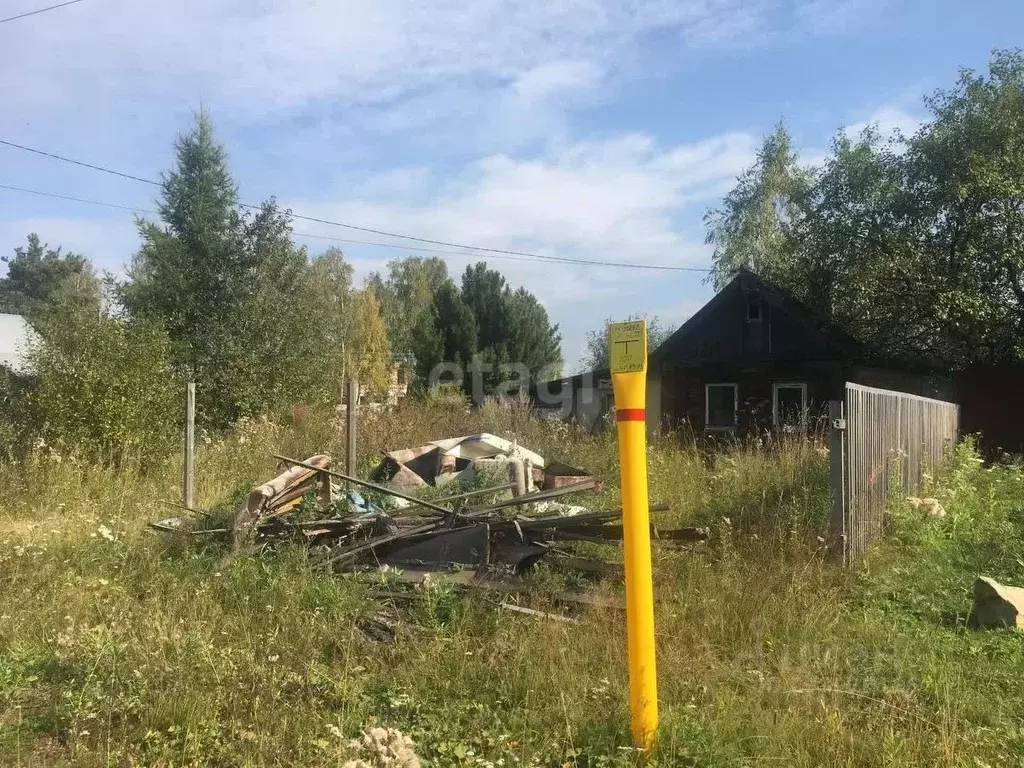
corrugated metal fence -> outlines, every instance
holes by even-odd
[[[872,542],[884,529],[887,503],[894,492],[904,495],[916,494],[921,487],[923,474],[938,471],[957,441],[959,426],[959,408],[956,404],[909,394],[846,383],[844,402],[831,404],[832,430],[832,531],[843,543],[844,561],[850,565],[858,562]]]

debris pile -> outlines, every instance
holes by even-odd
[[[403,581],[419,581],[431,574],[461,583],[499,580],[524,572],[543,558],[554,567],[605,575],[621,573],[621,564],[577,556],[570,549],[575,541],[621,546],[623,531],[620,509],[600,510],[562,504],[559,498],[598,487],[597,477],[557,462],[550,477],[544,471],[544,457],[494,435],[482,434],[434,442],[420,448],[388,453],[372,475],[375,483],[330,470],[331,457],[320,454],[301,460],[278,455],[285,468],[277,477],[255,488],[234,515],[230,528],[187,529],[179,517],[152,524],[159,530],[186,531],[197,536],[222,534],[230,537],[231,555],[285,538],[297,538],[309,544],[311,567],[333,571],[397,569]],[[451,483],[457,476],[461,485],[486,477],[480,470],[501,465],[511,481],[470,490],[431,501],[411,495],[410,491]],[[696,542],[707,538],[705,528],[659,530],[652,526],[652,539],[664,542]],[[382,499],[381,505],[366,501],[355,488],[368,489]],[[383,498],[398,500],[385,505]]]
[[[370,480],[401,491],[433,486],[442,486],[456,481],[463,483],[470,481],[480,471],[497,467],[507,467],[511,476],[522,478],[524,491],[532,491],[536,483],[543,480],[545,463],[542,456],[515,443],[488,433],[470,435],[431,442],[417,448],[397,450],[387,453],[371,475]]]

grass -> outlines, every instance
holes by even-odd
[[[298,549],[287,548],[214,570],[221,550],[146,531],[144,523],[174,513],[158,501],[177,498],[180,466],[174,459],[145,473],[83,465],[44,446],[23,464],[1,468],[0,621],[0,765],[337,766],[351,757],[347,741],[375,723],[411,734],[420,755],[438,766],[628,766],[639,762],[629,748],[624,622],[620,615],[591,609],[573,626],[496,611],[493,605],[435,584],[407,608],[409,629],[391,647],[372,643],[355,626],[380,607],[357,582],[310,573]],[[1014,631],[977,632],[966,627],[971,582],[979,574],[1024,584],[1023,473],[1011,466],[983,469],[966,446],[932,489],[950,512],[943,520],[922,520],[896,503],[893,534],[857,572],[841,572],[824,563],[820,542],[827,516],[827,458],[814,442],[746,443],[715,459],[671,437],[650,446],[651,498],[673,504],[659,522],[710,525],[713,543],[692,551],[655,553],[661,734],[657,765],[1018,766],[1024,755],[1024,636]],[[607,485],[586,503],[615,505],[618,473],[614,440],[531,421],[521,409],[490,406],[478,412],[434,405],[369,417],[360,428],[364,472],[382,450],[484,429],[514,437],[543,455],[597,470]],[[270,453],[342,455],[343,430],[318,414],[297,409],[280,423],[245,423],[229,436],[204,442],[197,461],[199,502],[214,505],[275,472]],[[544,609],[557,574],[541,572],[527,604]]]

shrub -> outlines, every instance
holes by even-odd
[[[38,382],[31,403],[31,412],[43,439],[77,456],[118,463],[133,458],[145,461],[165,456],[177,432],[180,387],[171,371],[169,360],[169,340],[164,332],[149,322],[124,320],[105,316],[79,316],[53,332],[31,351]]]

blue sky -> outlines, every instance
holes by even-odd
[[[383,230],[482,246],[590,259],[707,267],[701,216],[730,186],[772,124],[784,117],[806,159],[820,157],[834,134],[876,121],[882,129],[911,131],[926,117],[921,96],[953,82],[960,66],[984,68],[992,48],[1021,45],[1024,4],[1017,1],[891,0],[397,0],[177,0],[173,3],[85,0],[75,5],[0,25],[4,63],[0,78],[0,138],[153,179],[172,164],[172,141],[201,103],[211,111],[246,202],[273,196],[300,213]],[[571,370],[581,355],[586,332],[610,317],[645,311],[677,324],[711,296],[699,273],[624,270],[487,259],[513,283],[534,291],[563,330],[563,352]],[[49,243],[87,254],[102,268],[120,271],[138,246],[132,213],[0,190],[0,253],[10,253],[33,230]],[[0,146],[0,183],[143,208],[153,207],[154,188]],[[339,243],[361,276],[412,250]],[[338,238],[387,240],[322,225],[297,221],[297,232]],[[0,18],[49,4],[46,0],[5,0]],[[457,275],[471,259],[453,254],[449,268]],[[315,253],[330,242],[297,236]]]

